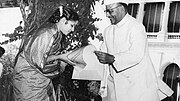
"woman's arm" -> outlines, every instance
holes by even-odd
[[[42,71],[44,74],[51,73],[59,69],[60,67],[61,71],[64,71],[67,64],[68,63],[66,63],[62,61],[58,61],[60,62],[56,61],[52,64],[49,64],[45,65],[43,69],[42,70]]]
[[[53,55],[48,57],[46,61],[48,62],[51,61],[59,59],[60,60],[66,63],[71,65],[75,65],[75,63],[71,61],[68,57],[68,55],[72,52],[66,52],[68,53],[57,55]]]
[[[62,63],[60,62],[61,63],[56,62],[49,64],[48,64],[47,60],[48,56],[49,58],[48,53],[51,47],[54,40],[53,35],[49,33],[51,32],[47,30],[43,30],[38,33],[39,34],[40,34],[33,42],[29,49],[30,49],[30,57],[31,63],[43,73],[45,74],[56,71],[60,68],[62,68],[58,65]]]
[[[50,31],[43,31],[39,32],[41,33],[33,42],[33,43],[30,49],[31,50],[30,52],[30,56],[32,64],[36,66],[41,72],[47,74],[45,73],[49,73],[57,70],[60,68],[66,68],[64,67],[68,64],[67,63],[71,65],[74,65],[74,63],[70,61],[67,57],[67,56],[69,53],[64,54],[60,55],[55,55],[49,56],[48,53],[54,40],[53,36],[52,35],[51,33],[50,35]],[[55,62],[56,63],[48,64],[48,62],[52,61],[57,60],[57,59],[61,61],[59,64]]]

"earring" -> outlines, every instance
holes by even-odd
[[[59,21],[57,18],[55,22],[58,23]]]

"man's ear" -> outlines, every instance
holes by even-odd
[[[62,19],[61,17],[62,23],[63,23],[67,24],[67,20],[64,16]]]

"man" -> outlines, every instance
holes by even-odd
[[[101,47],[101,51],[94,51],[100,63],[105,64],[105,67],[108,68],[109,74],[107,77],[107,101],[159,101],[163,98],[173,93],[171,89],[161,80],[157,78],[155,71],[149,56],[146,36],[145,27],[139,22],[134,18],[130,16],[127,12],[127,1],[123,0],[105,0],[104,2],[106,6],[106,10],[105,11],[107,16],[110,20],[112,25],[108,26],[105,30],[103,35],[104,41]],[[106,83],[106,79],[102,82]]]

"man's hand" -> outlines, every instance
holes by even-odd
[[[111,64],[115,61],[114,58],[116,58],[112,55],[104,52],[98,51],[94,51],[94,52],[96,55],[100,63],[105,64]]]

